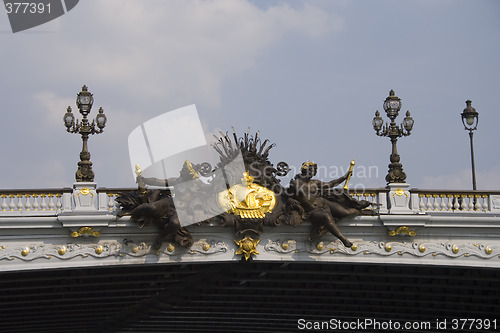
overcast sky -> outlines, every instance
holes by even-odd
[[[500,2],[495,0],[349,1],[319,0],[265,1],[229,0],[200,1],[182,0],[84,0],[68,13],[48,23],[26,31],[12,34],[6,12],[0,13],[0,154],[0,188],[52,188],[72,186],[81,148],[81,136],[66,132],[62,119],[68,105],[76,111],[75,98],[84,83],[94,95],[93,119],[101,105],[108,119],[104,133],[90,137],[89,148],[98,187],[133,187],[135,183],[130,170],[127,143],[129,133],[142,123],[165,112],[195,103],[205,132],[230,131],[232,125],[242,134],[249,127],[276,144],[269,157],[273,163],[285,161],[295,168],[309,159],[330,170],[324,180],[346,169],[353,158],[357,161],[352,186],[384,187],[391,147],[389,139],[376,136],[371,123],[377,109],[387,119],[381,105],[393,88],[403,105],[397,121],[401,122],[407,109],[416,121],[411,136],[399,139],[398,148],[408,183],[413,187],[433,189],[472,189],[469,137],[462,125],[460,115],[468,98],[479,113],[479,125],[474,137],[478,189],[500,189],[500,100]]]

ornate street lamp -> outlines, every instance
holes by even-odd
[[[473,131],[477,129],[478,119],[478,112],[471,105],[471,100],[466,100],[466,107],[463,111],[461,115],[462,120],[465,130],[469,131],[470,142],[471,152],[472,174],[473,190],[476,190],[475,164],[474,162],[473,139]]]
[[[399,137],[405,136],[409,136],[413,127],[414,121],[409,111],[406,112],[406,116],[400,125],[396,125],[395,120],[401,108],[401,99],[396,96],[393,90],[391,90],[383,105],[384,110],[391,121],[390,124],[385,124],[378,110],[376,111],[375,116],[372,122],[374,130],[378,136],[384,136],[390,138],[392,145],[392,151],[390,158],[389,171],[386,180],[389,183],[405,183],[406,175],[403,171],[400,161],[400,157],[397,152],[397,148],[396,144]]]
[[[69,105],[63,119],[68,132],[73,133],[81,134],[83,144],[77,171],[75,175],[77,182],[94,182],[94,173],[92,169],[92,162],[90,162],[90,154],[87,145],[88,139],[90,134],[97,134],[102,133],[107,121],[106,117],[101,106],[98,114],[90,125],[87,116],[90,112],[93,104],[93,95],[87,91],[87,87],[84,85],[81,92],[77,94],[76,104],[83,117],[82,121],[76,120],[76,122],[70,106]]]

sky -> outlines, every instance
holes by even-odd
[[[398,151],[411,188],[432,189],[472,189],[469,133],[464,130],[460,116],[469,98],[479,114],[478,130],[473,133],[478,190],[500,190],[499,126],[500,122],[500,2],[495,0],[383,0],[379,1],[313,0],[274,1],[270,0],[84,0],[64,15],[50,22],[22,32],[12,33],[6,12],[0,12],[0,189],[30,189],[72,187],[82,142],[79,135],[66,132],[62,118],[70,105],[78,119],[75,97],[85,83],[94,95],[94,106],[89,116],[92,120],[101,106],[108,120],[104,133],[90,136],[89,149],[98,187],[135,187],[127,147],[128,135],[141,123],[171,110],[195,104],[206,136],[233,128],[241,135],[249,128],[277,145],[270,152],[271,163],[286,162],[296,171],[304,161],[312,160],[320,166],[319,178],[326,180],[342,176],[353,158],[356,162],[351,187],[385,187],[391,146],[389,138],[376,136],[371,123],[377,109],[387,122],[382,106],[391,89],[402,99],[402,109],[396,121],[400,123],[408,109],[415,122],[411,135],[398,139]]]

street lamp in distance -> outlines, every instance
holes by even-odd
[[[464,126],[464,129],[469,131],[471,155],[472,173],[473,190],[477,190],[476,184],[475,165],[474,161],[473,138],[473,131],[477,129],[478,119],[478,113],[475,108],[471,106],[472,101],[467,99],[466,103],[466,107],[461,114],[462,122]]]

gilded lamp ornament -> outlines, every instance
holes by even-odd
[[[409,111],[406,112],[406,116],[400,125],[396,124],[395,120],[398,115],[401,108],[401,99],[395,95],[395,93],[392,89],[384,102],[383,107],[387,115],[390,120],[389,124],[385,124],[378,110],[376,112],[372,124],[375,131],[378,136],[384,136],[390,138],[392,145],[392,151],[390,158],[389,171],[386,180],[389,183],[405,183],[406,175],[403,171],[402,165],[400,162],[400,157],[397,151],[397,139],[403,136],[409,136],[413,127],[414,121]]]
[[[87,117],[91,110],[94,101],[93,96],[84,84],[81,92],[77,94],[76,104],[83,117],[81,122],[77,119],[75,123],[75,117],[70,106],[68,106],[67,111],[63,118],[65,127],[67,128],[67,132],[80,134],[82,138],[83,144],[82,150],[80,153],[80,159],[75,177],[77,182],[94,182],[94,173],[92,169],[92,162],[90,162],[90,155],[87,144],[89,135],[102,133],[107,121],[107,119],[101,106],[95,119],[90,124]]]

